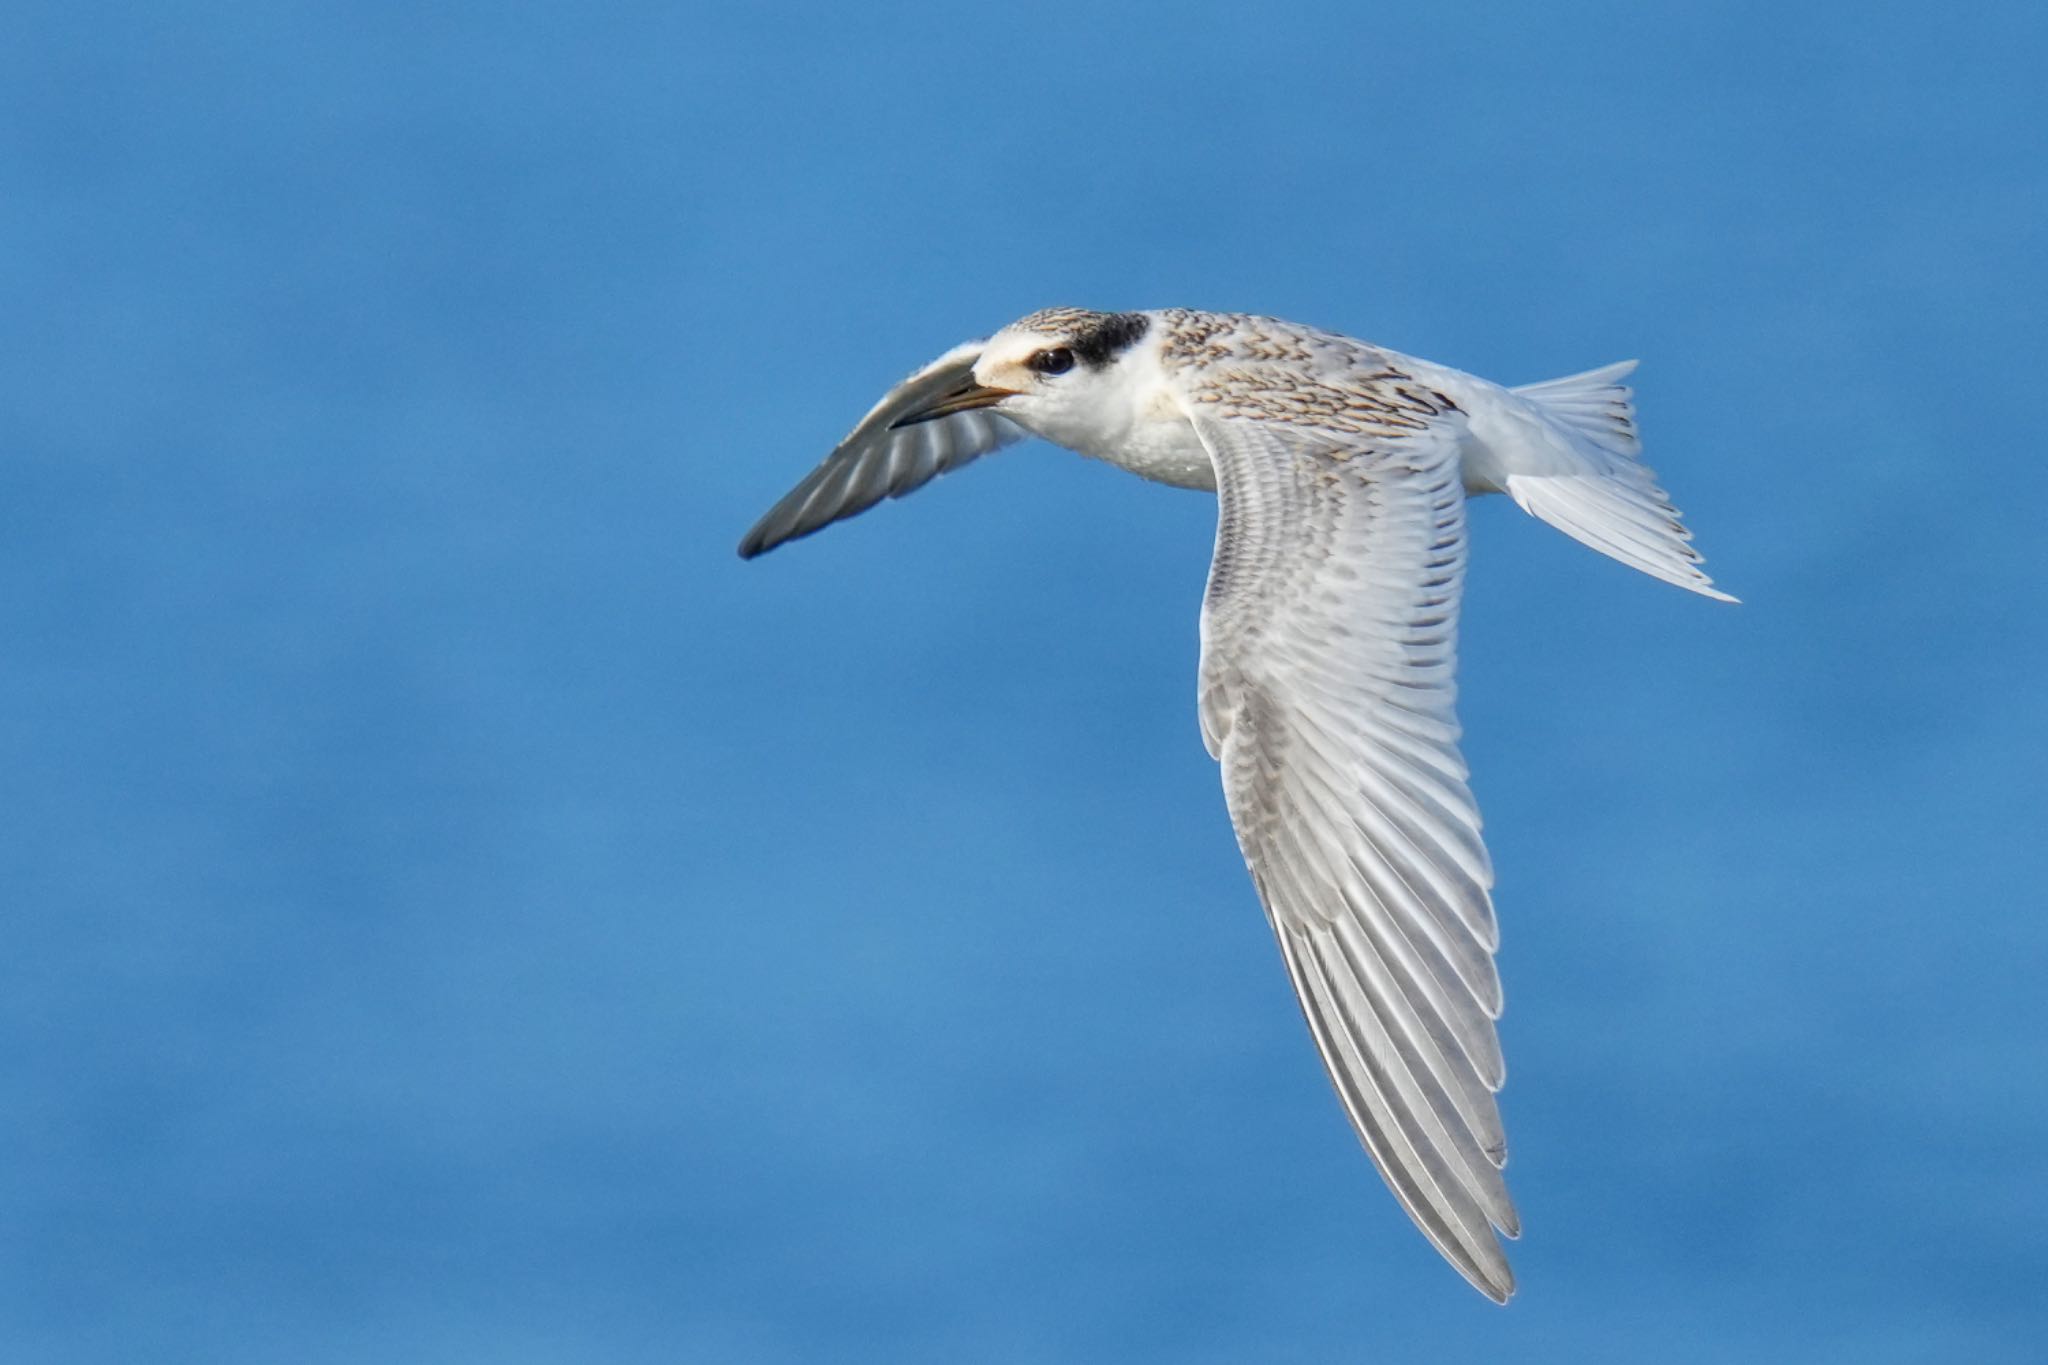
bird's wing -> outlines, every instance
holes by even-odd
[[[886,497],[902,496],[942,474],[1028,434],[1007,418],[986,410],[970,410],[896,429],[892,424],[968,382],[984,343],[980,339],[957,346],[896,386],[817,467],[769,510],[746,534],[739,547],[741,557],[751,558],[788,541],[865,510]]]
[[[1397,1199],[1432,1243],[1483,1293],[1505,1302],[1514,1284],[1494,1227],[1514,1237],[1519,1225],[1504,1184],[1505,1139],[1494,1095],[1505,1077],[1494,1025],[1501,1008],[1490,865],[1460,752],[1454,708],[1455,629],[1467,546],[1458,454],[1463,418],[1454,410],[1379,435],[1223,415],[1189,404],[1192,420],[1216,467],[1221,517],[1202,619],[1200,714],[1205,741],[1221,766],[1229,813],[1319,1051],[1356,1130]]]

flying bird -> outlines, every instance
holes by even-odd
[[[1109,313],[1062,307],[1038,312],[944,354],[895,387],[830,454],[744,536],[738,553],[749,559],[1032,434],[1164,484],[1216,492],[1220,517],[1200,622],[1199,721],[1244,856],[1317,1048],[1355,1130],[1396,1199],[1435,1248],[1478,1290],[1504,1304],[1515,1286],[1498,1234],[1517,1237],[1520,1224],[1503,1179],[1507,1147],[1495,1096],[1506,1074],[1494,1024],[1502,1010],[1491,868],[1455,720],[1455,636],[1467,550],[1465,499],[1494,491],[1592,548],[1666,582],[1721,601],[1669,499],[1640,460],[1626,362],[1515,389],[1344,336],[1266,317],[1178,309]]]

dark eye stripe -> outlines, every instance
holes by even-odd
[[[1072,336],[1072,347],[1080,361],[1092,368],[1102,368],[1147,335],[1151,320],[1143,313],[1115,313],[1096,316],[1092,324]]]

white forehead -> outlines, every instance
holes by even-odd
[[[1019,364],[1039,351],[1065,343],[1066,337],[1062,333],[1030,326],[1020,322],[1007,326],[990,338],[981,351],[981,364],[998,367]]]

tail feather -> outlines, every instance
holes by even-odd
[[[1608,452],[1629,457],[1637,456],[1641,449],[1635,426],[1631,389],[1620,382],[1637,368],[1638,361],[1628,360],[1569,376],[1515,388],[1511,391],[1536,401],[1551,418]]]
[[[1698,567],[1702,559],[1668,500],[1656,520],[1647,519],[1632,499],[1619,495],[1613,484],[1590,478],[1566,476],[1509,476],[1506,491],[1525,510],[1594,549],[1655,578],[1720,601],[1734,602],[1738,599],[1713,587],[1711,578]]]
[[[1479,491],[1504,490],[1520,507],[1592,548],[1644,573],[1719,601],[1738,600],[1713,587],[1678,513],[1650,468],[1635,458],[1640,449],[1629,388],[1618,382],[1636,368],[1632,360],[1512,390],[1513,398],[1483,417],[1475,412],[1474,430],[1486,446],[1482,457],[1468,465],[1468,485]]]

